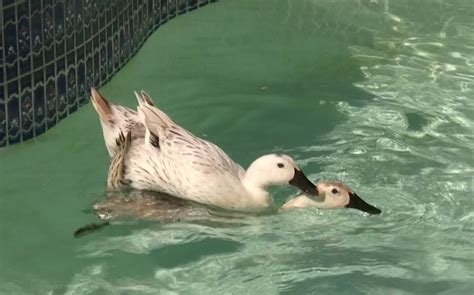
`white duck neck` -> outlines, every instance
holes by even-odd
[[[268,183],[258,175],[261,175],[254,166],[251,165],[247,170],[242,180],[244,186],[252,198],[254,202],[262,206],[267,206],[271,201],[270,195],[267,189]]]

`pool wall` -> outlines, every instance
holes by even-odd
[[[90,87],[99,87],[107,82],[138,50],[150,34],[173,17],[195,9],[217,0],[73,0],[0,0],[0,23],[2,27],[0,39],[0,147],[24,141],[41,134],[88,102]]]

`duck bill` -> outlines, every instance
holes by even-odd
[[[350,199],[349,197],[349,202],[346,206],[347,208],[351,208],[363,211],[364,212],[371,214],[380,214],[381,210],[367,203],[358,196],[357,194],[353,193],[349,193]]]
[[[293,179],[289,180],[289,184],[294,186],[298,188],[302,191],[307,194],[316,196],[318,195],[318,191],[316,186],[308,179],[304,173],[300,170],[295,169],[295,173]]]

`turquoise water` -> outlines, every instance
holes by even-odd
[[[310,293],[337,294],[470,294],[474,284],[474,206],[473,202],[474,178],[474,6],[471,0],[447,1],[328,1],[314,0],[289,1],[224,0],[173,20],[153,34],[137,55],[101,91],[113,101],[134,106],[133,90],[145,88],[163,110],[194,133],[218,144],[244,167],[261,154],[275,152],[291,153],[312,180],[334,178],[346,181],[362,198],[383,210],[382,215],[368,217],[357,211],[307,209],[263,216],[249,216],[238,226],[222,226],[183,222],[164,224],[131,218],[122,220],[98,232],[76,239],[71,235],[77,227],[96,220],[91,210],[92,204],[104,198],[108,160],[98,120],[91,105],[87,105],[47,133],[31,141],[2,150],[0,156],[0,293],[5,294],[306,294]],[[276,204],[282,204],[296,190],[276,187],[273,191]]]

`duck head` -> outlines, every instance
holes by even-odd
[[[313,195],[318,195],[318,189],[305,175],[301,169],[290,156],[282,154],[268,154],[256,159],[249,167],[246,172],[245,178],[245,182],[255,187],[261,188],[263,189],[271,185],[292,185],[298,188],[306,194]]]
[[[381,210],[367,203],[361,198],[349,187],[345,184],[339,181],[319,181],[316,186],[317,190],[317,195],[315,198],[311,198],[304,194],[300,194],[283,205],[282,209],[284,210],[297,207],[314,207],[331,209],[334,208],[352,208],[371,214],[380,214]]]

